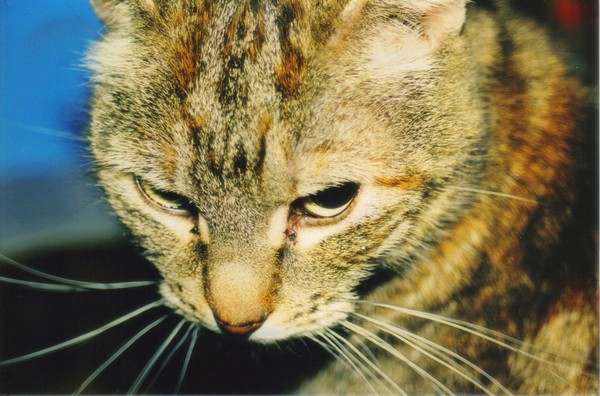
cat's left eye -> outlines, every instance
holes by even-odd
[[[137,186],[146,198],[153,203],[165,209],[176,211],[188,211],[191,205],[190,201],[186,198],[178,194],[171,192],[158,189],[152,186],[147,182],[136,176],[135,178]]]

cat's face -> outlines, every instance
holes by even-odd
[[[427,246],[444,232],[444,225],[452,221],[467,197],[453,187],[475,183],[482,149],[481,115],[475,111],[477,98],[471,91],[469,65],[461,60],[462,46],[458,34],[464,15],[464,3],[449,1],[388,5],[378,1],[329,4],[326,12],[315,12],[308,3],[157,1],[97,1],[95,6],[108,25],[108,34],[91,55],[91,66],[96,75],[90,141],[100,177],[118,214],[132,231],[165,278],[160,290],[168,304],[187,318],[213,330],[241,334],[252,333],[249,339],[262,342],[309,334],[343,319],[352,308],[358,286],[382,263],[401,270],[401,264],[427,255]],[[436,28],[427,25],[433,14]]]

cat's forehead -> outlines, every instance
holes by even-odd
[[[351,32],[336,21],[353,19],[343,1],[329,2],[317,13],[309,1],[257,2],[253,1],[183,2],[137,2],[133,19],[122,21],[122,26],[109,27],[109,34],[92,55],[91,66],[96,73],[96,100],[111,102],[111,106],[97,107],[96,119],[103,124],[95,146],[109,154],[103,158],[114,166],[135,173],[142,167],[155,175],[163,171],[167,180],[182,180],[195,173],[203,184],[213,182],[215,187],[227,179],[235,180],[272,181],[274,185],[292,185],[298,180],[327,184],[341,182],[340,178],[357,179],[352,175],[369,173],[369,157],[390,158],[394,150],[383,130],[391,112],[398,110],[404,97],[421,86],[413,72],[406,81],[401,76],[421,64],[412,60],[416,52],[407,50],[409,41],[398,38],[407,33],[407,27],[393,19],[382,18],[385,29],[375,29],[373,23],[365,23],[374,39],[351,40]],[[382,53],[396,55],[393,62],[402,66],[393,83],[381,73]],[[388,30],[396,36],[391,47],[381,46],[382,36]],[[353,169],[358,156],[363,169]],[[301,193],[314,192],[307,186]]]
[[[200,175],[219,180],[244,177],[255,179],[267,175],[290,179],[290,174],[281,174],[284,169],[289,171],[295,137],[305,124],[306,112],[304,107],[310,95],[302,91],[307,80],[308,66],[314,31],[309,25],[316,22],[309,18],[306,8],[310,4],[301,2],[283,2],[277,5],[266,2],[215,2],[200,10],[183,10],[186,21],[175,29],[167,47],[170,55],[158,61],[166,74],[175,73],[175,82],[181,98],[179,117],[173,121],[179,125],[173,132],[186,135],[188,139],[179,139],[185,150],[197,150],[196,155],[190,153],[186,168],[195,167]],[[176,153],[175,157],[185,160],[186,156]]]
[[[330,5],[331,12],[310,13],[310,2],[302,1],[263,2],[251,1],[227,1],[205,2],[198,4],[192,2],[183,7],[175,2],[160,6],[163,11],[148,18],[158,19],[155,28],[143,29],[141,36],[146,35],[151,45],[162,44],[169,67],[173,70],[181,89],[188,92],[199,83],[210,84],[211,91],[216,94],[221,105],[244,102],[258,80],[273,85],[283,100],[296,96],[306,73],[308,60],[316,46],[324,41],[330,32],[333,21],[345,1],[339,1],[336,7]],[[321,28],[328,25],[329,29]]]

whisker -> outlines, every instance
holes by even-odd
[[[85,289],[80,287],[58,284],[45,283],[41,282],[29,281],[18,279],[9,278],[0,276],[0,282],[3,283],[40,290],[54,292],[73,292],[88,291],[91,289]]]
[[[367,367],[362,363],[360,359],[344,346],[340,339],[345,340],[344,338],[331,329],[327,329],[326,333],[332,337],[331,341],[335,343],[346,355],[354,363],[354,367],[360,372],[367,375],[371,379],[375,380],[382,386],[387,389],[387,388],[377,376]],[[364,375],[361,376],[375,394],[379,394],[371,384],[371,383]]]
[[[180,330],[187,320],[182,319],[170,334],[167,338],[160,346],[148,362],[144,367],[130,388],[127,392],[127,394],[136,394],[143,382],[146,378],[158,359],[162,354]]]
[[[548,373],[556,378],[564,384],[568,386],[572,390],[573,394],[575,394],[579,393],[577,387],[572,384],[572,383],[568,381],[564,378],[551,370],[545,369]]]
[[[460,320],[448,318],[434,314],[428,313],[384,303],[372,302],[361,300],[355,302],[393,310],[397,312],[416,317],[429,320],[446,325],[479,337],[509,350],[520,354],[536,361],[563,368],[569,367],[565,364],[550,359],[533,354],[522,348],[527,348],[553,358],[582,364],[586,364],[589,362],[567,357],[559,356],[550,352],[541,350],[530,344],[496,331],[484,327]]]
[[[16,128],[27,131],[50,136],[82,142],[86,142],[83,137],[77,136],[72,133],[67,132],[51,128],[43,127],[35,125],[27,124],[7,119],[2,120],[6,126]]]
[[[407,395],[389,376],[378,367],[362,353],[349,341],[335,332],[331,332],[334,337],[335,337],[343,343],[355,353],[355,355],[368,364],[371,368],[374,371],[378,374],[395,389],[398,394]],[[388,386],[381,381],[375,374],[370,374],[387,390],[389,390]],[[365,371],[370,372],[369,369]]]
[[[322,334],[318,334],[318,335],[326,340],[326,342],[321,341],[315,336],[309,336],[310,339],[319,345],[327,352],[339,362],[345,366],[348,370],[353,370],[353,367],[349,365],[345,359],[341,359],[343,358],[338,354],[336,352],[328,343],[329,341],[324,338]]]
[[[471,187],[463,186],[452,186],[452,188],[465,191],[477,193],[487,195],[495,196],[505,198],[512,199],[524,202],[533,203],[537,205],[538,201],[531,199],[518,196],[512,194],[504,193],[493,191],[479,189]]]
[[[362,339],[358,338],[356,338],[356,341],[362,349],[368,356],[370,361],[375,362],[373,363],[377,362],[378,359],[377,358],[368,346]]]
[[[149,310],[164,304],[162,299],[146,305],[116,319],[94,330],[76,337],[43,349],[24,355],[0,361],[0,367],[12,365],[37,358],[62,350],[75,345],[92,338],[139,315]]]
[[[371,389],[374,394],[377,394],[377,392],[373,387],[364,374],[356,364],[352,356],[342,347],[339,344],[336,340],[331,338],[327,333],[331,331],[327,328],[326,331],[320,334],[320,335],[333,349],[340,357],[344,359],[351,371],[357,374],[366,385]]]
[[[151,330],[166,319],[169,315],[167,314],[151,323],[145,327],[136,334],[128,341],[124,344],[114,353],[88,377],[86,379],[75,392],[74,394],[77,395],[81,394],[94,379],[99,375],[111,364],[128,349],[140,338]]]
[[[400,352],[394,348],[382,339],[373,333],[359,326],[347,321],[342,321],[341,325],[356,333],[361,335],[382,349],[388,352],[409,366],[424,379],[429,381],[432,387],[442,394],[454,394],[449,389],[433,376],[417,365]]]
[[[461,367],[449,357],[451,357],[466,365],[487,379],[501,390],[505,394],[513,394],[507,389],[501,383],[488,373],[467,359],[451,350],[420,336],[411,333],[407,331],[406,336],[414,340],[419,343],[424,344],[427,349],[431,351],[444,360],[458,368]],[[465,373],[469,372],[465,369],[463,369]],[[486,389],[481,389],[487,393]]]
[[[189,345],[188,349],[182,368],[174,394],[179,394],[182,385],[190,362],[192,353],[197,341],[199,332],[201,329],[201,327],[197,325],[193,332],[191,341]]]
[[[180,339],[176,345],[171,350],[158,369],[147,387],[147,394],[154,385],[158,379],[160,375],[164,370],[175,354],[188,339],[192,330],[194,326],[194,323],[189,323],[188,327],[184,334]]]
[[[361,318],[376,325],[382,330],[391,335],[439,363],[443,365],[467,380],[487,394],[494,394],[489,390],[467,370],[448,357],[448,355],[468,366],[489,380],[501,390],[504,394],[510,394],[512,393],[494,378],[482,369],[478,367],[467,359],[448,349],[436,343],[400,327],[393,325],[384,322],[355,312],[354,316]],[[421,344],[421,346],[415,345],[414,342]],[[431,356],[432,353],[437,356]]]
[[[123,289],[155,285],[159,282],[153,281],[142,281],[124,282],[104,283],[80,281],[53,275],[35,269],[20,263],[0,253],[0,261],[33,275],[66,285],[76,286],[81,289],[106,290]],[[16,282],[7,282],[11,284]]]

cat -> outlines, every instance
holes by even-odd
[[[538,393],[598,393],[597,273],[589,258],[576,256],[579,239],[568,240],[579,227],[576,207],[580,128],[585,93],[555,52],[546,32],[499,0],[472,4],[464,0],[349,0],[311,1],[91,0],[108,33],[92,48],[87,62],[93,73],[89,143],[100,181],[113,208],[161,275],[159,302],[140,308],[139,313],[165,304],[194,328],[218,334],[216,343],[242,349],[305,341],[334,356],[302,368],[280,388],[252,389],[248,392],[294,392],[303,394]],[[245,370],[252,360],[239,360],[235,370]],[[228,385],[210,392],[232,392]],[[228,359],[217,351],[213,359]]]

